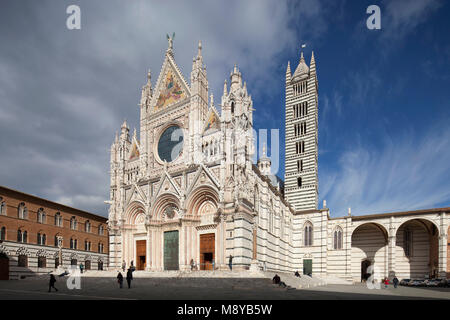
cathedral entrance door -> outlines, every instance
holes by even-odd
[[[0,280],[9,280],[9,259],[6,254],[2,253],[0,253]]]
[[[209,233],[211,234],[206,234],[200,235],[200,270],[213,270],[213,264],[215,253],[215,234],[213,233]]]
[[[303,262],[303,274],[311,276],[312,274],[312,259],[304,259]]]
[[[137,240],[136,243],[136,258],[137,266],[136,264],[137,270],[145,270],[146,262],[146,240]]]
[[[179,270],[179,235],[178,231],[169,231],[164,233],[164,270]]]

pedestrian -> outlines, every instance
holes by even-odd
[[[131,286],[131,280],[133,279],[132,272],[131,268],[129,268],[127,272],[126,278],[128,286],[129,289]]]
[[[192,258],[190,262],[191,270],[191,271],[194,270],[195,266],[195,263],[193,259]]]
[[[120,271],[119,272],[117,276],[117,279],[119,280],[117,280],[119,284],[119,287],[122,288],[123,286],[123,277]]]
[[[384,279],[384,282],[385,288],[388,288],[389,281],[387,277]]]
[[[300,278],[301,277],[298,271],[298,269],[295,273],[295,276]]]
[[[83,269],[84,267],[82,263],[81,262],[79,268],[80,266],[80,273],[83,273]]]
[[[281,280],[279,276],[277,274],[273,277],[272,282],[273,280],[273,284],[279,284]]]
[[[122,267],[123,272],[125,272],[126,268],[126,264],[125,260],[123,260]]]
[[[56,279],[54,275],[52,274],[50,274],[49,287],[48,293],[49,292],[51,292],[51,288],[54,288],[56,292],[57,291],[59,290],[54,286],[54,285],[56,281]]]
[[[231,271],[232,269],[232,263],[233,257],[234,256],[230,255],[229,260],[229,267]]]
[[[397,277],[394,277],[393,280],[394,288],[397,288],[399,281]]]

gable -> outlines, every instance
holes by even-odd
[[[130,154],[129,160],[133,160],[137,158],[139,158],[140,155],[138,146],[137,145],[135,141],[133,141],[133,143]]]
[[[206,123],[204,128],[203,133],[209,130],[214,129],[220,129],[220,121],[218,115],[213,111],[215,110],[211,109],[208,114]]]
[[[181,73],[170,56],[166,56],[160,75],[157,82],[156,87],[155,95],[153,96],[152,107],[152,112],[157,112],[183,100],[190,95],[189,89]]]

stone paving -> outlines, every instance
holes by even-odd
[[[337,299],[357,300],[368,299],[450,299],[450,288],[421,288],[399,287],[395,289],[390,285],[388,289],[372,290],[361,284],[325,284],[299,289],[293,287],[281,288],[271,283],[271,277],[273,273],[265,273],[252,277],[247,273],[232,272],[226,273],[215,272],[214,278],[212,272],[184,273],[154,273],[154,277],[150,277],[145,273],[136,273],[132,282],[132,288],[128,289],[124,280],[124,288],[120,289],[117,283],[116,272],[104,272],[101,277],[93,273],[84,274],[81,278],[81,289],[69,290],[66,285],[67,277],[57,277],[56,287],[60,290],[56,292],[48,293],[48,276],[37,277],[21,280],[0,281],[0,299],[98,299],[102,300],[111,299],[200,300],[265,300],[269,299],[280,300]],[[281,275],[282,281],[287,281],[287,276]],[[312,282],[318,280],[304,278],[304,280]]]

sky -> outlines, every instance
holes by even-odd
[[[109,148],[124,119],[138,129],[140,91],[146,80],[147,70],[151,69],[153,86],[159,74],[167,45],[166,33],[176,33],[174,44],[175,60],[188,80],[200,39],[211,92],[219,102],[225,81],[236,62],[253,99],[255,129],[280,129],[280,149],[284,151],[284,80],[288,60],[294,70],[299,62],[301,45],[307,43],[304,52],[308,64],[313,49],[317,65],[319,85],[319,186],[320,207],[325,198],[332,217],[344,216],[350,206],[354,215],[450,206],[450,36],[450,2],[443,0],[375,0],[346,1],[342,0],[174,1],[109,0],[65,1],[1,0],[0,5],[0,185],[16,189],[107,217],[107,206],[103,202],[109,198]],[[66,8],[73,3],[81,8],[81,30],[68,30]],[[369,30],[366,25],[369,5],[379,5],[381,12],[381,30]],[[276,174],[283,178],[285,172],[282,166]],[[280,163],[284,164],[284,155],[281,151]]]

